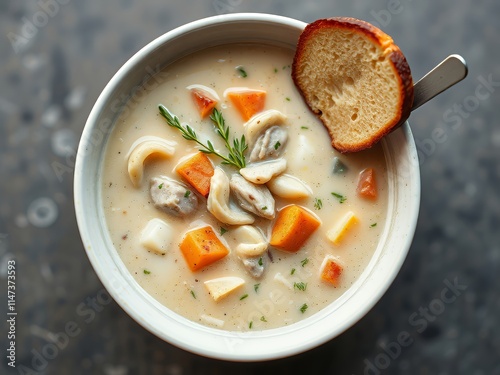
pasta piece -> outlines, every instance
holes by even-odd
[[[245,225],[237,228],[232,231],[232,234],[236,240],[238,244],[235,249],[238,255],[244,257],[257,257],[263,254],[268,248],[268,244],[266,240],[262,234],[258,229],[253,226],[249,225]]]
[[[137,187],[141,185],[144,172],[144,163],[150,155],[155,154],[165,157],[170,157],[174,155],[176,143],[154,136],[145,136],[138,139],[131,147],[127,156],[128,158],[128,174],[134,186]]]
[[[210,183],[210,190],[207,202],[207,209],[220,221],[226,224],[233,225],[239,225],[252,224],[255,220],[253,216],[239,209],[229,207],[230,186],[228,177],[220,167],[216,167]]]

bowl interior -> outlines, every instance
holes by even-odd
[[[156,39],[133,56],[116,74],[102,92],[89,117],[82,135],[76,160],[74,192],[76,214],[81,235],[88,256],[96,272],[108,291],[127,313],[147,329],[163,339],[186,350],[205,356],[228,360],[249,361],[273,359],[296,354],[326,342],[346,330],[368,312],[388,288],[399,270],[409,249],[416,225],[420,197],[419,166],[415,146],[408,123],[396,130],[383,140],[383,144],[388,170],[389,213],[380,242],[370,263],[357,281],[343,296],[321,311],[302,321],[286,327],[257,332],[230,332],[197,324],[174,313],[159,303],[143,290],[129,273],[116,251],[107,232],[100,191],[102,162],[107,142],[117,116],[126,109],[127,101],[151,76],[170,63],[195,51],[217,45],[242,42],[263,43],[293,49],[305,23],[284,17],[261,14],[234,14],[208,18],[185,25]]]

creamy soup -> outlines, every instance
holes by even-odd
[[[109,234],[122,260],[139,285],[167,308],[195,322],[226,330],[263,330],[292,324],[308,317],[333,302],[349,289],[364,270],[374,253],[384,226],[387,208],[387,178],[384,154],[381,145],[357,154],[340,154],[331,148],[329,135],[322,124],[307,108],[291,79],[292,51],[271,46],[243,45],[228,45],[198,52],[169,65],[155,80],[154,85],[146,85],[128,105],[128,111],[116,123],[107,148],[102,171],[102,198]],[[210,117],[203,117],[193,92],[204,94],[224,118],[230,144],[241,137],[255,117],[264,114],[261,120],[273,123],[281,133],[260,133],[260,140],[246,140],[250,145],[244,154],[248,172],[251,176],[256,165],[272,170],[269,183],[248,182],[237,167],[225,164],[216,154],[205,154],[216,172],[219,180],[209,186],[208,198],[193,187],[179,172],[179,166],[197,154],[202,146],[182,136],[180,129],[170,126],[159,111],[159,103],[177,116],[184,130],[188,123],[203,144],[210,140],[216,150],[226,157],[229,152]],[[215,242],[228,252],[204,266],[200,260],[194,267],[185,251],[194,248],[193,243],[187,243],[188,233],[207,226],[212,231],[211,244]],[[246,90],[252,93],[265,92],[263,108],[257,107],[255,116],[247,122],[241,109],[231,97],[231,93],[240,94]],[[244,196],[254,196],[245,190],[254,187],[266,199],[253,208],[257,213],[245,210]],[[249,161],[258,142],[266,142],[265,137],[272,142],[256,160]],[[299,220],[289,212],[279,219],[287,207],[294,207],[304,220]],[[228,203],[224,194],[225,177],[231,181]],[[363,180],[368,170],[375,177],[376,187],[370,185],[370,180]],[[241,183],[240,199],[233,182]],[[244,224],[231,222],[233,215]],[[275,228],[279,220],[284,221],[279,229]],[[206,205],[211,198],[211,211]],[[333,265],[329,276],[326,268]]]

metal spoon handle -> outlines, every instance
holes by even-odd
[[[442,92],[465,78],[468,72],[468,68],[465,59],[458,54],[454,54],[449,56],[422,78],[414,85],[414,99],[412,107],[412,111],[419,107]]]

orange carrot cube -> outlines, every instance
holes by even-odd
[[[270,244],[279,249],[290,252],[297,252],[307,240],[321,224],[320,220],[313,214],[304,208],[297,205],[289,205],[280,210],[273,228],[271,236]]]
[[[210,188],[210,180],[214,173],[214,168],[209,158],[203,152],[199,152],[176,167],[176,171],[181,176],[202,195],[206,198],[208,196]]]
[[[241,115],[244,121],[248,121],[252,116],[264,109],[266,96],[266,92],[261,90],[249,90],[245,91],[228,91],[227,96]]]
[[[179,246],[189,268],[194,272],[223,258],[230,253],[229,251],[216,235],[211,226],[205,226],[187,232]]]
[[[372,199],[376,199],[378,195],[376,181],[375,172],[373,168],[367,168],[360,172],[358,179],[357,190],[358,195],[365,198]]]
[[[343,272],[343,265],[339,262],[337,258],[331,255],[327,255],[324,259],[320,268],[320,276],[322,280],[332,284],[335,286],[339,286],[340,278]]]
[[[209,115],[217,104],[217,100],[216,100],[211,97],[201,89],[191,89],[191,95],[197,107],[200,114],[201,118],[204,118]]]

